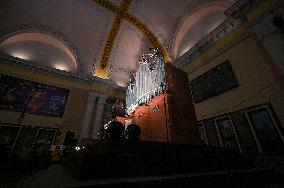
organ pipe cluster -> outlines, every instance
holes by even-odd
[[[165,68],[165,64],[162,55],[158,53],[154,49],[154,53],[144,54],[139,62],[139,65],[136,73],[134,76],[134,80],[132,80],[128,86],[126,96],[126,110],[127,114],[128,114],[137,107],[137,106],[148,102],[156,96],[166,90]]]

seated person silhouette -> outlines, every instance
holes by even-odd
[[[135,124],[131,124],[129,125],[128,125],[126,130],[124,134],[125,134],[125,139],[126,143],[130,143],[133,142],[133,143],[140,140],[140,136],[141,130],[139,126]]]
[[[108,124],[106,131],[105,139],[116,144],[116,143],[120,143],[122,141],[122,137],[124,130],[124,125],[121,123],[117,121],[112,121],[112,122]]]
[[[96,153],[105,153],[114,152],[115,150],[119,150],[122,146],[122,142],[123,138],[122,136],[124,132],[124,125],[121,123],[117,121],[111,121],[113,122],[109,123],[105,132],[105,135],[103,140],[98,140],[95,145],[95,149]]]
[[[112,121],[114,122],[109,123],[106,130],[105,131],[105,135],[104,139],[96,141],[92,152],[92,158],[95,159],[92,163],[92,168],[97,170],[98,173],[92,171],[92,175],[96,174],[95,175],[96,178],[101,178],[118,176],[121,174],[121,170],[123,167],[121,161],[124,157],[123,156],[124,150],[123,141],[122,136],[124,131],[124,127],[123,124],[117,121]],[[90,164],[86,164],[84,165],[89,166]],[[82,162],[85,163],[85,161]]]

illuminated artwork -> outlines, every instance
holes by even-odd
[[[12,111],[21,112],[25,111],[27,113],[43,115],[52,116],[62,117],[64,112],[69,93],[69,90],[65,89],[38,83],[9,76],[0,74],[0,108],[3,110],[7,110]]]

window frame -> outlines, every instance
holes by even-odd
[[[205,129],[205,125],[203,121],[199,121],[198,123],[197,121],[198,128],[201,127],[203,131],[205,138],[205,142],[207,143],[205,143],[207,147],[209,145],[208,140],[208,138],[207,133]]]
[[[259,106],[254,108],[245,110],[245,115],[247,119],[251,130],[253,134],[254,139],[255,139],[259,153],[264,153],[263,148],[257,135],[257,132],[253,121],[250,116],[250,114],[259,110],[264,109],[267,111],[270,118],[275,129],[278,134],[283,145],[284,145],[284,138],[282,133],[279,127],[279,125],[276,120],[276,117],[273,115],[271,107],[266,104],[266,105]]]
[[[19,130],[16,137],[10,150],[9,153],[10,154],[12,153],[15,147],[19,137],[20,137],[20,135],[22,131],[23,126],[21,125],[6,123],[0,123],[0,128],[1,130],[3,126],[10,127],[14,127],[19,128]]]
[[[58,130],[59,129],[53,128],[45,128],[41,127],[39,128],[38,128],[37,132],[34,138],[34,144],[37,144],[38,140],[38,136],[40,131],[42,130],[45,131],[45,130],[50,131],[54,131],[54,135],[52,141],[50,145],[52,146],[54,143]]]
[[[234,123],[232,120],[230,115],[228,114],[229,115],[225,115],[215,118],[214,119],[215,128],[216,128],[219,140],[219,142],[221,147],[225,147],[224,144],[224,142],[219,129],[218,121],[225,119],[229,119],[230,122],[233,130],[234,135],[236,139],[239,151],[243,154],[243,150],[238,137]]]

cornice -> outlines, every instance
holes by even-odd
[[[184,68],[188,64],[198,57],[214,45],[234,31],[238,29],[241,24],[245,24],[250,31],[250,25],[255,25],[254,22],[260,22],[264,25],[264,16],[260,16],[266,14],[267,14],[267,9],[271,9],[272,6],[276,4],[277,0],[266,1],[256,0],[237,0],[231,7],[224,12],[228,18],[223,22],[216,28],[206,36],[193,47],[179,58],[175,60],[174,65],[179,68]],[[258,28],[263,30],[262,35],[266,34],[266,30],[271,30],[271,28],[265,26],[264,28]],[[252,20],[253,16],[258,15],[257,19],[254,16],[254,21],[247,22],[250,20]],[[262,12],[262,14],[259,13]]]
[[[223,13],[227,16],[227,17],[237,19],[242,17],[248,13],[249,12],[253,10],[259,4],[260,0],[238,0],[228,9]]]
[[[39,79],[39,80],[51,83],[52,84],[57,84],[63,87],[70,88],[78,88],[86,90],[93,91],[111,96],[122,98],[124,97],[125,89],[117,85],[112,81],[88,75],[79,75],[74,73],[56,69],[51,67],[39,65],[33,62],[21,59],[2,53],[0,53],[0,72],[9,72],[15,74],[19,74],[25,77],[26,76],[35,80]]]
[[[202,54],[206,51],[212,47],[222,39],[229,35],[231,32],[236,31],[236,30],[240,24],[240,20],[229,19],[227,19],[224,21],[216,28],[201,40],[188,51],[185,53],[180,57],[174,61],[173,65],[177,67],[178,68],[184,68],[187,64],[191,62]]]

